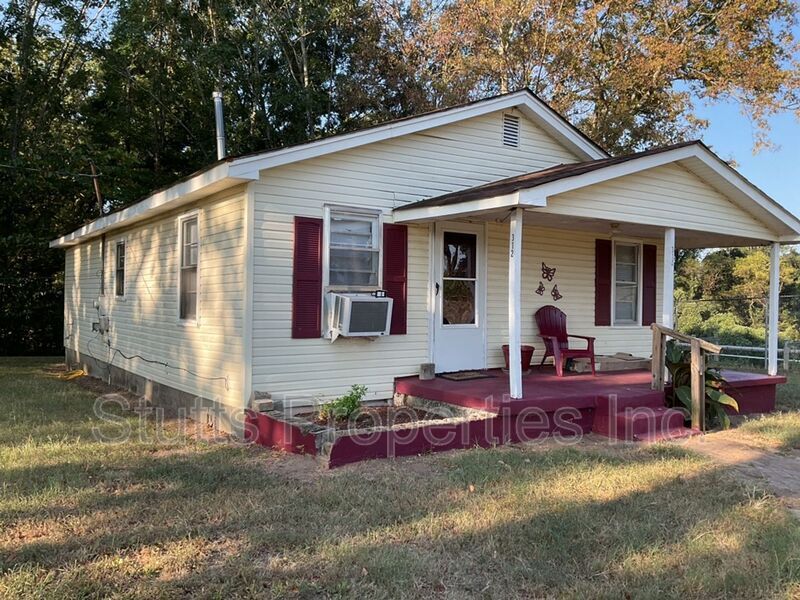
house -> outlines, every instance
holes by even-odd
[[[368,400],[391,399],[396,378],[417,374],[422,363],[435,363],[437,372],[503,367],[502,344],[511,346],[510,396],[518,399],[525,392],[517,354],[520,342],[536,346],[535,361],[544,352],[532,316],[539,307],[553,303],[567,314],[571,331],[595,337],[598,354],[627,352],[646,357],[651,353],[651,323],[673,324],[674,249],[767,245],[773,250],[769,350],[771,373],[777,370],[777,273],[780,244],[800,241],[800,221],[697,141],[613,158],[529,91],[519,91],[297,146],[220,160],[123,210],[104,216],[50,243],[66,250],[64,340],[67,361],[165,403],[184,407],[199,397],[223,429],[235,429],[256,391],[293,405],[334,398],[356,383],[368,386]],[[338,336],[329,328],[330,291],[367,294],[382,289],[392,301],[389,334],[367,337]]]

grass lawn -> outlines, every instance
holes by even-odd
[[[316,470],[311,459],[224,443],[180,438],[174,425],[164,431],[171,439],[154,441],[155,426],[148,426],[146,439],[111,444],[94,441],[93,393],[47,373],[42,359],[0,359],[0,463],[2,471],[0,505],[0,597],[229,597],[233,596],[398,598],[405,597],[603,597],[614,598],[697,597],[800,597],[800,525],[769,495],[740,485],[709,463],[676,447],[621,447],[586,441],[575,447],[547,446],[464,451],[393,461],[373,461],[331,471]],[[102,425],[107,436],[121,433],[123,423]],[[125,422],[135,427],[136,416],[126,412]]]
[[[795,370],[783,373],[787,378],[786,384],[779,386],[777,390],[776,409],[783,411],[800,411],[800,371]]]
[[[800,449],[800,412],[793,411],[791,412],[782,412],[750,418],[740,424],[732,433],[746,441],[762,446],[779,450],[789,450]]]
[[[782,450],[800,449],[800,371],[791,371],[785,374],[787,378],[786,384],[778,386],[776,404],[777,412],[768,415],[749,417],[737,426],[735,430],[730,432],[730,435],[740,438],[744,441],[767,448]]]
[[[779,373],[787,377],[787,382],[777,387],[776,412],[768,415],[747,416],[733,431],[724,434],[764,448],[779,450],[787,450],[800,449],[800,370],[795,370]],[[714,366],[726,369],[765,373],[763,369],[756,368],[755,361],[746,361],[735,359],[724,359],[713,363]]]

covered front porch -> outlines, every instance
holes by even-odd
[[[652,345],[649,325],[657,323],[671,329],[674,321],[675,249],[767,245],[771,246],[768,359],[769,375],[777,374],[778,307],[780,244],[795,240],[800,223],[738,175],[701,144],[692,143],[615,159],[559,166],[398,207],[394,212],[395,222],[431,224],[431,257],[429,311],[430,360],[438,372],[499,367],[500,345],[509,345],[508,371],[492,378],[506,381],[507,390],[494,389],[522,407],[531,393],[525,386],[552,386],[553,397],[564,397],[566,382],[525,379],[520,359],[521,344],[535,345],[537,363],[544,346],[533,320],[534,310],[550,303],[566,313],[569,333],[596,338],[598,353],[630,352],[648,359]],[[637,386],[649,387],[650,375],[641,373]],[[470,385],[480,388],[480,379]]]

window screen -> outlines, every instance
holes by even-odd
[[[182,220],[181,225],[180,276],[180,319],[189,320],[195,320],[197,315],[198,267],[199,240],[198,235],[198,221],[196,216]]]
[[[379,215],[363,215],[331,210],[329,224],[329,285],[341,288],[364,287],[377,287],[379,283],[379,261],[380,257],[379,238]]]
[[[116,296],[125,296],[125,264],[126,246],[124,241],[121,241],[116,244],[115,269],[115,290]]]
[[[615,248],[615,289],[614,320],[615,324],[633,324],[638,322],[639,290],[639,245],[616,243]]]

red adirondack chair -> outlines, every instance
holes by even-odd
[[[535,319],[541,336],[545,345],[545,353],[541,365],[548,357],[553,355],[557,376],[563,376],[563,370],[565,361],[570,358],[589,358],[592,374],[595,375],[594,337],[574,335],[568,334],[566,316],[564,312],[552,305],[541,307],[535,314]],[[576,338],[586,340],[588,346],[583,349],[570,348],[568,338]]]

